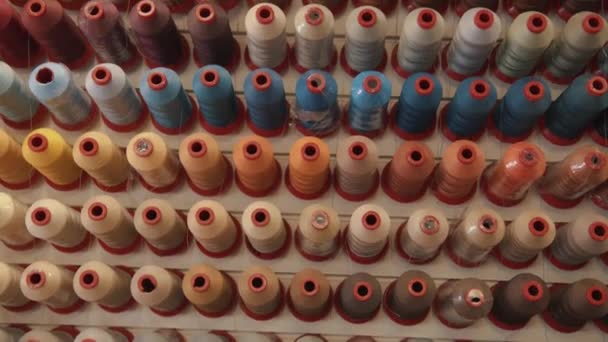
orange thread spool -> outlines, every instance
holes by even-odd
[[[314,137],[303,137],[296,141],[290,150],[288,168],[286,172],[286,179],[289,190],[296,196],[303,199],[312,199],[317,198],[323,194],[328,188],[330,181],[330,172],[329,163],[330,159],[329,148],[325,142],[318,138]]]
[[[224,184],[228,177],[230,171],[228,162],[219,149],[217,142],[212,136],[202,133],[195,133],[185,138],[181,143],[179,149],[179,159],[187,175],[191,185],[195,188],[207,193],[218,192],[225,188],[229,184]]]
[[[425,193],[428,182],[435,166],[434,155],[427,145],[417,142],[404,142],[395,153],[391,162],[385,166],[382,177],[382,185],[385,193],[395,200],[401,202],[407,202],[414,201],[421,197]]]
[[[280,182],[281,174],[279,165],[274,156],[273,148],[271,142],[264,138],[259,136],[249,136],[241,139],[234,145],[233,152],[233,158],[235,169],[235,181],[240,190],[246,194],[253,197],[262,197],[267,195],[274,191]]]

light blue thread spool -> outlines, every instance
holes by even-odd
[[[337,100],[338,88],[336,81],[329,73],[319,70],[310,70],[300,76],[296,84],[296,103],[295,111],[297,128],[305,135],[324,136],[335,131],[338,125],[340,114]]]
[[[443,88],[438,78],[431,74],[422,72],[411,75],[403,85],[400,95],[396,113],[395,114],[395,130],[402,138],[410,140],[417,139],[423,139],[431,135],[435,127],[437,111],[441,101],[443,93]]]
[[[282,80],[279,74],[270,69],[263,68],[252,71],[248,74],[245,80],[244,87],[244,93],[248,110],[248,123],[250,128],[257,134],[263,136],[275,136],[281,134],[286,128],[289,112]]]
[[[192,83],[192,87],[197,98],[201,114],[207,129],[214,133],[219,133],[223,129],[228,129],[237,124],[242,114],[240,111],[242,108],[235,94],[230,73],[224,68],[218,65],[209,65],[199,69],[195,74]]]
[[[391,83],[382,73],[375,71],[365,71],[356,76],[352,81],[351,90],[350,103],[347,118],[347,129],[353,134],[358,134],[373,137],[379,135],[383,130],[387,122],[387,109],[391,94]]]
[[[6,121],[10,121],[12,125],[29,124],[41,107],[43,108],[25,84],[8,64],[0,61],[0,114]]]

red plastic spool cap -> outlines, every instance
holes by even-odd
[[[601,96],[605,95],[608,91],[608,82],[605,77],[599,76],[593,76],[595,77],[590,78],[588,82],[587,83],[586,88],[589,94],[593,96]]]
[[[369,230],[373,230],[378,229],[381,224],[381,220],[380,216],[377,212],[373,211],[367,211],[362,217],[362,224],[364,228]]]
[[[252,79],[253,79],[253,85],[256,90],[260,91],[264,91],[270,88],[272,84],[272,80],[270,75],[266,72],[262,71],[257,71],[259,72],[256,72]]]
[[[380,78],[376,76],[372,75],[366,77],[363,81],[363,88],[367,93],[371,94],[375,94],[379,92],[381,90],[382,86],[382,82]]]
[[[595,306],[600,306],[604,304],[607,300],[607,298],[606,289],[598,286],[592,286],[587,290],[586,297],[587,301],[591,304]]]
[[[263,227],[267,226],[270,221],[270,216],[269,212],[265,209],[261,208],[258,208],[253,211],[251,215],[251,219],[253,223],[256,227]]]
[[[469,89],[471,97],[472,97],[477,100],[481,100],[487,97],[490,93],[490,85],[484,80],[476,80],[471,83],[471,84]]]
[[[376,24],[377,20],[377,16],[375,12],[373,10],[369,9],[363,9],[363,10],[359,12],[357,19],[359,24],[363,27],[367,28],[372,27]]]
[[[203,85],[210,88],[218,85],[220,80],[220,76],[218,72],[215,68],[210,68],[201,73],[200,80]]]
[[[317,281],[313,279],[308,279],[303,283],[302,288],[302,293],[306,296],[312,297],[318,294],[320,290],[319,289],[319,285]]]
[[[207,152],[207,148],[206,143],[202,140],[192,140],[188,145],[188,152],[191,157],[196,158],[204,157]]]
[[[595,152],[589,152],[585,157],[585,165],[592,169],[596,171],[601,169],[605,166],[606,162],[606,158],[604,154]]]
[[[36,152],[42,152],[46,150],[48,146],[48,142],[47,138],[43,135],[39,134],[35,134],[31,136],[30,136],[28,140],[28,146],[31,151]]]
[[[356,300],[362,302],[366,301],[370,299],[373,293],[371,285],[367,282],[361,281],[362,282],[357,282],[353,288],[353,294]]]
[[[33,289],[37,289],[41,288],[45,285],[46,281],[46,275],[44,272],[34,271],[32,272],[31,272],[27,275],[26,282],[29,288]]]
[[[149,19],[153,18],[156,14],[156,6],[153,1],[149,0],[142,0],[137,4],[137,8],[136,8],[138,16],[145,19]]]
[[[408,289],[407,287],[408,293],[412,296],[417,297],[421,297],[427,294],[427,287],[426,282],[422,279],[418,278],[414,278],[408,282]]]
[[[525,85],[524,90],[524,95],[529,101],[534,102],[541,100],[544,97],[545,91],[544,85],[541,82],[537,81],[530,81]]]
[[[485,301],[485,296],[481,290],[477,289],[473,288],[475,289],[470,289],[465,296],[465,301],[468,306],[473,307],[478,307],[482,305]]]
[[[320,155],[319,150],[319,146],[315,143],[307,143],[301,147],[301,154],[303,159],[309,161],[313,161],[319,158]]]
[[[96,1],[91,1],[93,2],[90,2],[85,5],[84,14],[87,19],[92,20],[101,20],[104,16],[104,12],[103,7],[100,3]]]
[[[139,278],[137,283],[139,291],[143,292],[144,293],[149,293],[153,292],[156,288],[158,284],[156,278],[153,276],[148,274],[144,274]]]
[[[79,149],[80,153],[86,156],[93,156],[97,154],[99,149],[99,147],[98,143],[95,139],[91,138],[86,138],[81,141],[79,145]]]
[[[143,221],[147,224],[151,225],[155,225],[159,223],[162,219],[162,215],[160,209],[156,207],[148,207],[143,210],[142,215]]]
[[[493,25],[494,21],[494,14],[490,10],[484,9],[480,9],[476,14],[474,18],[474,22],[476,26],[480,29],[484,30],[488,29]]]
[[[608,239],[608,226],[606,223],[602,222],[593,222],[588,228],[588,232],[591,238],[595,241],[604,241]]]
[[[214,213],[214,212],[211,208],[203,207],[205,208],[200,208],[197,210],[196,217],[196,221],[201,225],[209,225],[213,223],[215,218]]]
[[[153,90],[158,91],[162,90],[166,88],[168,84],[168,81],[165,74],[161,71],[157,71],[150,74],[147,79],[148,86]]]
[[[32,17],[40,17],[44,15],[46,13],[47,9],[47,5],[45,1],[39,0],[34,0],[28,2],[25,7],[26,9],[26,14]]]
[[[323,92],[325,90],[326,86],[326,81],[324,76],[320,73],[314,73],[310,75],[309,75],[307,79],[306,80],[306,85],[308,90],[312,93],[318,94]]]
[[[425,76],[422,76],[415,80],[415,89],[416,93],[422,96],[426,96],[431,94],[433,92],[435,85],[433,80],[429,77]]]
[[[153,145],[151,141],[145,138],[139,138],[135,143],[133,147],[134,151],[136,155],[143,158],[145,157],[149,157],[152,153],[154,149]]]
[[[527,27],[530,32],[535,33],[540,33],[544,32],[547,26],[547,19],[544,15],[538,14],[532,14],[528,19],[527,23]]]
[[[549,228],[549,224],[544,218],[540,217],[535,217],[529,221],[528,228],[529,226],[529,231],[535,236],[541,237],[543,236],[548,232]]]
[[[424,9],[419,12],[417,19],[418,26],[424,29],[430,29],[434,27],[436,23],[437,20],[436,15],[434,11],[429,9]]]
[[[192,284],[191,282],[192,289],[196,292],[204,292],[208,290],[210,286],[210,281],[209,277],[205,274],[196,274],[192,279]]]
[[[599,15],[594,13],[588,15],[583,19],[583,23],[582,23],[584,31],[590,34],[596,34],[600,32],[603,28],[604,26],[604,21],[602,17]]]
[[[100,86],[106,85],[109,84],[112,79],[112,74],[110,70],[104,66],[96,66],[91,73],[94,83]]]
[[[522,291],[522,293],[525,299],[530,302],[535,302],[543,298],[544,292],[542,286],[538,282],[534,281],[530,281],[524,285]]]
[[[272,23],[274,20],[274,11],[271,6],[266,5],[262,5],[257,9],[255,14],[257,19],[260,24],[266,25]]]
[[[349,150],[349,155],[351,159],[356,160],[363,160],[367,155],[368,150],[366,145],[364,143],[360,142],[355,142],[350,145]]]
[[[420,228],[423,233],[427,235],[432,235],[436,234],[439,230],[441,225],[440,224],[438,220],[433,216],[424,216],[420,223]]]
[[[315,6],[310,8],[309,8],[305,16],[305,19],[307,23],[313,26],[317,26],[323,23],[324,19],[324,14],[320,7]]]
[[[216,13],[214,7],[210,4],[206,3],[204,4],[198,5],[195,10],[197,20],[202,23],[206,24],[210,24],[216,21]]]
[[[43,207],[39,207],[32,211],[31,215],[31,219],[33,223],[39,226],[44,226],[50,223],[52,214],[51,213],[48,209],[48,208]]]
[[[90,219],[96,221],[100,221],[106,218],[108,210],[104,203],[96,202],[90,205],[87,212]]]
[[[483,233],[490,234],[492,234],[496,232],[497,228],[497,221],[495,217],[489,215],[485,215],[479,220],[478,227]]]
[[[99,283],[99,275],[93,270],[87,270],[80,274],[79,282],[80,286],[86,289],[93,289],[97,287]]]
[[[463,145],[459,150],[457,155],[457,159],[463,164],[470,164],[474,162],[477,156],[476,155],[474,147],[466,145]]]
[[[252,292],[257,293],[259,293],[263,291],[267,288],[267,280],[265,276],[261,274],[252,274],[249,279],[248,282],[249,288]]]

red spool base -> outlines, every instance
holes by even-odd
[[[75,303],[67,307],[63,308],[55,308],[48,305],[47,304],[48,309],[58,314],[65,315],[72,313],[79,310],[84,304],[86,302],[82,301],[84,300],[78,299]]]
[[[167,185],[160,187],[156,187],[146,182],[141,175],[138,174],[137,176],[140,184],[147,190],[154,193],[167,193],[172,191],[176,188],[181,185],[184,177],[184,171],[180,168],[177,175],[175,180],[171,183]]]
[[[414,73],[419,72],[419,71],[412,72],[404,69],[399,65],[398,56],[398,49],[399,45],[397,43],[392,50],[391,55],[391,60],[390,58],[391,65],[396,73],[403,78],[406,79]],[[432,67],[428,70],[423,71],[431,74],[435,72],[439,62],[438,57]]]
[[[285,57],[283,61],[277,66],[270,68],[280,74],[284,74],[288,69],[289,65],[289,50],[290,48],[288,44],[286,44],[286,48]],[[248,47],[246,47],[244,53],[244,59],[245,63],[250,70],[255,70],[260,68],[262,67],[257,66],[251,59],[248,49]]]
[[[382,6],[378,7],[386,16],[389,16],[395,9],[397,5],[398,1],[394,0],[391,0],[387,1],[383,1]],[[364,5],[369,5],[369,2],[365,0],[353,0],[352,2],[355,7],[366,6]]]
[[[358,71],[351,68],[348,63],[346,59],[345,53],[345,49],[343,46],[340,52],[340,64],[345,72],[353,78],[363,71]],[[387,62],[387,53],[385,49],[383,57],[379,65],[376,68],[372,69],[379,72],[383,72],[386,66]]]
[[[14,245],[7,243],[3,241],[2,242],[6,247],[12,250],[17,251],[22,251],[29,250],[34,248],[38,240],[36,238],[32,240],[32,241],[25,244],[19,245]]]
[[[52,331],[58,332],[62,332],[67,334],[71,336],[72,338],[76,338],[80,331],[73,326],[63,325],[53,329]]]
[[[186,179],[191,189],[196,193],[202,196],[214,196],[227,191],[231,187],[233,178],[233,169],[231,164],[225,156],[223,156],[227,166],[226,169],[225,176],[223,184],[218,187],[214,189],[202,189],[196,186],[186,174]]]
[[[67,131],[78,131],[83,130],[87,128],[93,124],[96,119],[98,115],[98,109],[96,105],[91,98],[91,106],[90,111],[87,117],[82,121],[78,123],[74,124],[68,124],[60,122],[54,115],[51,115],[51,119],[54,124],[60,128]]]
[[[456,264],[464,268],[473,268],[477,267],[486,261],[484,260],[480,262],[471,262],[464,260],[456,255],[454,253],[449,242],[449,240],[446,244],[445,248],[448,255],[451,260]]]
[[[187,41],[184,36],[180,34],[180,46],[182,51],[181,55],[177,61],[173,64],[165,65],[159,63],[151,60],[143,56],[144,62],[148,68],[165,67],[173,70],[178,73],[182,71],[189,62],[190,54],[190,48]]]
[[[301,238],[299,234],[298,234],[296,229],[296,233],[294,233],[294,243],[296,248],[302,256],[306,259],[311,261],[318,262],[325,261],[333,258],[338,252],[340,248],[341,244],[341,234],[338,232],[335,239],[335,249],[331,253],[327,255],[321,256],[310,254],[304,251],[301,246]]]
[[[391,108],[389,114],[389,124],[393,131],[401,138],[405,140],[423,140],[431,136],[434,132],[436,125],[436,118],[434,118],[432,123],[426,131],[419,133],[409,133],[402,130],[396,123],[397,114],[399,103],[395,102]]]
[[[316,199],[324,195],[329,189],[331,185],[332,176],[331,175],[331,170],[328,171],[328,174],[325,182],[321,189],[318,192],[309,194],[307,193],[303,193],[294,188],[290,181],[289,166],[285,169],[285,184],[290,193],[300,199],[305,200],[311,200]]]
[[[425,320],[428,315],[430,311],[430,308],[423,314],[419,317],[415,318],[407,319],[400,318],[398,314],[393,311],[390,307],[389,302],[389,297],[394,289],[396,281],[392,281],[384,292],[382,302],[382,306],[384,311],[391,320],[396,323],[402,325],[408,326],[417,324]]]
[[[560,209],[567,209],[572,208],[578,205],[583,199],[583,197],[580,197],[576,199],[571,200],[558,198],[550,194],[542,193],[540,193],[541,198],[548,204],[552,206],[553,207]]]
[[[210,318],[216,318],[221,317],[232,311],[236,307],[238,292],[236,283],[232,277],[231,277],[223,271],[220,272],[227,278],[229,282],[229,286],[231,287],[233,295],[230,302],[227,307],[223,310],[219,312],[207,312],[194,305],[193,306],[198,313],[205,317]]]
[[[447,111],[449,107],[450,103],[444,105],[440,112],[439,127],[444,136],[449,140],[453,142],[457,140],[464,139],[470,140],[475,142],[479,140],[485,131],[485,127],[481,127],[480,131],[471,136],[460,136],[451,131],[448,126],[446,122]],[[491,111],[488,116],[489,117],[493,116]]]
[[[412,11],[419,7],[411,0],[402,0],[402,3],[404,7],[405,7],[407,11]],[[443,15],[445,14],[449,7],[449,5],[450,1],[446,0],[442,1],[441,8],[437,9],[437,11]]]
[[[608,147],[608,137],[605,137],[598,133],[596,129],[592,127],[589,130],[589,134],[594,142],[601,146]]]
[[[543,250],[543,253],[548,260],[556,267],[562,270],[569,271],[578,270],[584,267],[587,263],[587,262],[582,263],[577,265],[573,265],[565,264],[560,261],[552,254],[551,249],[551,245]]]
[[[214,252],[210,251],[205,248],[197,241],[196,243],[200,251],[207,256],[213,258],[223,258],[235,253],[240,247],[242,243],[243,238],[242,237],[242,229],[239,221],[229,214],[235,226],[236,230],[236,236],[235,240],[231,246],[224,251],[220,252]]]
[[[371,257],[362,257],[355,254],[351,249],[348,243],[347,235],[349,228],[348,224],[344,229],[342,237],[343,244],[345,251],[350,258],[350,259],[359,264],[367,265],[372,264],[382,259],[386,254],[389,248],[389,242],[388,238],[382,250],[376,255]]]
[[[482,174],[480,182],[480,187],[482,191],[485,195],[487,200],[497,206],[504,207],[512,207],[521,203],[525,198],[527,192],[523,195],[521,199],[516,200],[500,198],[500,197],[490,191],[488,187],[487,181],[485,175],[487,168]]]
[[[273,252],[268,253],[264,253],[257,250],[253,247],[247,237],[245,235],[245,242],[246,246],[250,253],[260,259],[265,260],[269,260],[276,259],[285,255],[289,249],[291,242],[292,233],[291,228],[288,222],[284,218],[283,220],[284,226],[286,230],[286,236],[282,246],[277,250]]]
[[[233,38],[233,50],[234,52],[229,61],[226,62],[222,61],[218,61],[218,64],[225,68],[228,72],[233,73],[237,69],[240,63],[241,56],[240,51],[240,47],[237,41]],[[198,57],[194,48],[193,47],[192,55],[196,65],[200,68],[208,64],[202,63]],[[222,4],[219,5],[223,8]]]
[[[289,54],[289,56],[290,62],[297,72],[301,74],[311,70],[311,69],[306,68],[298,63],[295,53],[295,45],[290,49]],[[320,69],[331,74],[332,70],[336,67],[338,57],[337,50],[334,46],[334,49],[329,65],[323,68]]]
[[[448,77],[456,81],[462,81],[468,77],[477,76],[482,76],[485,74],[488,67],[488,61],[483,65],[480,70],[476,72],[469,75],[464,75],[456,72],[450,69],[448,65],[447,56],[447,52],[450,46],[449,44],[444,47],[441,53],[441,66],[444,71]]]
[[[338,195],[348,201],[353,202],[358,202],[366,200],[374,196],[377,191],[379,187],[380,181],[380,174],[377,170],[374,176],[374,182],[370,190],[363,194],[350,194],[344,191],[340,186],[338,179],[338,171],[337,168],[334,172],[333,182],[334,186],[334,189]]]
[[[297,312],[294,307],[289,291],[290,290],[286,291],[286,297],[285,301],[289,310],[292,314],[295,317],[299,320],[305,322],[315,322],[319,321],[323,319],[330,313],[332,306],[333,291],[330,286],[330,291],[328,299],[326,304],[322,311],[319,315],[315,316],[308,316]]]
[[[550,142],[556,145],[561,146],[569,146],[574,144],[578,142],[582,138],[582,134],[577,137],[573,138],[565,138],[559,137],[555,135],[545,126],[545,121],[543,117],[539,122],[539,128],[543,136]]]
[[[506,259],[501,253],[497,245],[492,251],[491,253],[500,263],[509,268],[514,269],[521,269],[526,268],[530,266],[537,260],[538,256],[538,255],[529,260],[525,262],[517,262]]]
[[[218,336],[225,338],[227,342],[237,342],[235,338],[229,333],[225,331],[215,330],[211,330],[213,331],[209,331],[209,333]],[[185,342],[185,338],[184,341],[182,342]]]
[[[195,122],[198,115],[198,106],[192,97],[193,96],[188,95],[191,105],[192,109],[190,117],[187,122],[184,123],[181,127],[175,128],[169,128],[161,126],[155,119],[153,114],[151,116],[152,122],[155,128],[159,131],[165,134],[170,135],[176,135],[185,133],[191,130]]]
[[[239,305],[241,309],[246,315],[255,320],[260,321],[264,321],[269,320],[279,315],[283,309],[285,305],[285,301],[283,300],[285,291],[283,284],[279,281],[280,287],[280,301],[276,309],[271,312],[267,314],[259,314],[255,313],[247,308],[245,304],[242,300],[239,300]]]
[[[514,143],[526,140],[531,136],[534,130],[532,129],[528,132],[523,135],[514,137],[506,136],[496,128],[493,114],[488,119],[487,130],[498,140],[505,143]],[[497,108],[500,104],[500,100],[498,100],[496,106]]]
[[[102,113],[101,117],[104,124],[110,129],[116,132],[123,133],[133,132],[142,126],[146,121],[149,115],[149,112],[146,104],[140,94],[139,90],[136,90],[138,96],[142,105],[142,109],[140,114],[137,120],[130,124],[124,125],[117,125],[108,120]]]
[[[491,311],[487,316],[490,321],[495,325],[500,328],[504,330],[511,330],[509,331],[518,330],[524,328],[527,324],[529,320],[524,322],[515,324],[511,323],[507,323],[502,321],[495,316],[493,311]],[[493,295],[495,295],[496,291],[499,287],[503,286],[504,282],[498,282],[498,283],[492,286],[491,289]]]
[[[409,255],[403,248],[400,237],[404,228],[406,227],[407,221],[399,226],[396,233],[395,238],[395,247],[399,255],[409,263],[413,264],[418,265],[426,264],[432,262],[440,254],[441,248],[438,248],[434,255],[426,259],[417,259]]]
[[[540,68],[540,70],[542,74],[542,76],[551,82],[558,85],[569,85],[573,80],[584,72],[584,68],[582,71],[571,77],[565,77],[561,78],[554,75],[548,70],[544,64],[542,64]]]
[[[16,122],[9,119],[0,113],[1,118],[7,126],[19,130],[31,130],[40,126],[46,117],[48,113],[47,109],[43,104],[39,104],[37,111],[33,115],[30,120],[22,121],[24,122]]]
[[[40,177],[38,173],[34,170],[33,170],[30,178],[28,181],[21,183],[13,184],[15,183],[8,183],[0,179],[0,185],[1,185],[6,188],[12,190],[22,190],[30,188],[33,185],[37,183]]]
[[[3,304],[2,308],[8,311],[19,313],[19,312],[23,312],[27,311],[31,309],[37,305],[37,302],[32,301],[28,301],[26,304],[19,306],[15,307],[9,306],[4,306]]]
[[[373,139],[382,135],[384,131],[389,119],[387,114],[384,120],[382,128],[377,130],[365,132],[356,130],[357,129],[352,128],[349,122],[348,118],[349,106],[346,106],[343,111],[342,120],[342,124],[345,130],[351,135],[361,135]]]
[[[577,331],[583,328],[585,324],[578,325],[566,326],[556,321],[553,317],[549,310],[547,310],[541,315],[545,323],[557,331],[564,333],[572,333]],[[559,283],[555,283],[549,287],[549,290],[552,295],[559,289],[568,285]]]
[[[370,317],[361,319],[353,318],[349,317],[346,313],[342,308],[340,302],[340,293],[342,289],[342,283],[340,283],[337,288],[334,297],[334,306],[336,311],[340,316],[341,318],[350,323],[357,324],[362,324],[367,322],[375,318],[380,310],[380,305],[377,307]]]
[[[92,180],[95,185],[101,190],[105,192],[112,193],[122,192],[126,191],[129,184],[129,180],[128,179],[121,183],[113,186],[108,186],[101,184],[95,179],[91,177]]]
[[[237,172],[235,172],[234,179],[235,183],[241,192],[242,192],[248,196],[257,198],[260,197],[265,197],[276,191],[280,184],[281,184],[281,180],[282,172],[280,164],[275,160],[277,171],[277,176],[272,185],[268,189],[260,190],[255,190],[247,188],[240,180]]]
[[[404,197],[395,192],[387,183],[388,171],[392,162],[392,159],[384,168],[382,172],[381,179],[381,185],[384,192],[392,199],[397,202],[406,203],[413,202],[421,198],[425,195],[428,184],[432,177],[429,177],[425,184],[419,193],[409,197]]]
[[[332,14],[336,17],[343,12],[346,8],[348,4],[348,0],[342,0],[335,6],[328,7]],[[313,3],[309,0],[302,0],[302,5],[307,5]]]
[[[191,244],[192,237],[193,236],[186,232],[186,236],[181,243],[177,246],[171,249],[163,250],[156,247],[144,240],[149,249],[155,254],[159,256],[170,256],[178,254],[183,252],[187,250],[189,245]]]
[[[236,97],[237,105],[237,115],[235,121],[225,127],[211,126],[213,125],[208,124],[203,115],[202,116],[202,111],[198,114],[200,123],[203,128],[210,133],[216,135],[225,135],[233,133],[239,131],[245,119],[245,106],[240,98]]]
[[[87,249],[92,242],[92,238],[91,234],[87,232],[85,236],[82,241],[75,245],[70,247],[65,247],[50,243],[57,250],[63,253],[74,253]]]

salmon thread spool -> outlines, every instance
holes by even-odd
[[[150,199],[141,203],[137,208],[134,215],[134,225],[136,230],[146,241],[151,250],[158,255],[172,255],[181,251],[187,247],[188,241],[188,230],[183,218],[173,207],[170,203],[165,200],[159,199]]]
[[[274,272],[268,267],[253,265],[244,270],[237,281],[238,288],[241,304],[241,309],[250,317],[256,320],[267,320],[277,315],[283,307],[283,300],[284,290],[280,280]]]
[[[174,151],[170,150],[165,141],[157,134],[150,132],[145,132],[135,135],[129,142],[126,149],[126,156],[129,163],[138,174],[143,186],[153,192],[166,192],[172,189],[179,182],[180,176],[180,166],[178,156]]]
[[[269,259],[277,257],[284,253],[291,237],[289,229],[282,217],[280,209],[271,203],[260,201],[255,201],[245,208],[242,218],[242,228],[251,251],[258,256]]]
[[[307,268],[296,273],[291,280],[287,293],[287,300],[288,306],[294,316],[300,320],[308,322],[317,321],[321,319],[327,315],[331,309],[332,289],[330,283],[323,273],[315,269]]]
[[[98,261],[90,261],[79,267],[74,276],[73,283],[74,290],[78,297],[87,302],[96,303],[103,309],[110,312],[117,312],[125,310],[131,304],[132,300],[130,289],[131,275],[126,271],[122,269],[108,265]]]
[[[32,248],[35,242],[35,238],[29,233],[25,224],[25,219],[27,210],[27,206],[9,194],[0,192],[0,239],[6,247],[16,250],[22,250]]]
[[[210,200],[204,200],[196,203],[190,208],[187,218],[187,225],[189,230],[197,242],[201,250],[207,255],[213,257],[222,257],[231,253],[239,246],[241,230],[238,224],[231,214],[227,212],[225,208],[221,203]]]
[[[7,188],[14,188],[16,189],[29,186],[33,180],[32,178],[35,174],[35,170],[24,158],[22,151],[22,146],[16,141],[4,130],[0,128],[0,183]]]
[[[297,140],[292,146],[289,153],[289,161],[285,177],[285,181],[290,192],[297,197],[304,199],[313,199],[321,196],[327,191],[331,181],[329,164],[330,158],[328,145],[320,139],[315,137],[304,137]]]
[[[181,288],[181,276],[174,272],[158,266],[150,265],[146,265],[137,270],[131,279],[130,288],[133,298],[140,304],[147,307],[156,314],[163,317],[174,316],[183,310],[187,303]]]
[[[378,161],[379,163],[378,153],[376,145],[371,139],[363,136],[352,136],[339,142],[336,158],[335,179],[334,185],[338,194],[344,198],[351,201],[361,201],[372,196],[377,189],[379,182]]]
[[[59,266],[45,261],[36,261],[26,267],[21,276],[20,283],[21,290],[26,297],[32,301],[41,303],[47,306],[51,310],[59,314],[67,314],[78,309],[83,303],[75,293],[71,283],[75,273],[63,266]]]
[[[396,150],[391,161],[384,168],[382,175],[382,186],[385,193],[394,200],[400,202],[409,202],[417,200],[425,194],[429,182],[435,167],[435,162],[433,153],[426,144],[417,142],[405,142]]]
[[[202,133],[195,133],[185,138],[180,144],[178,153],[180,162],[188,177],[189,184],[194,190],[203,195],[213,195],[224,191],[228,189],[232,176],[232,168],[225,157],[220,150],[216,140],[212,136]]]
[[[280,166],[274,157],[273,148],[270,141],[260,136],[249,136],[240,139],[233,147],[233,159],[235,170],[235,182],[241,191],[251,197],[262,197],[270,194],[278,187],[281,177],[281,171]]]
[[[198,312],[207,317],[218,317],[222,316],[231,310],[236,301],[237,292],[234,280],[228,275],[223,272],[218,270],[211,266],[203,264],[199,264],[191,267],[184,275],[182,282],[182,290],[185,296]]]

